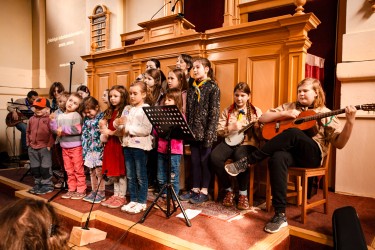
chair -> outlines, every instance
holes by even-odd
[[[297,204],[300,205],[301,203],[301,221],[304,225],[307,219],[307,210],[311,208],[319,205],[324,204],[324,213],[327,214],[328,210],[328,192],[329,170],[329,165],[331,153],[331,145],[329,145],[326,157],[325,158],[321,167],[315,168],[309,168],[289,167],[288,172],[288,176],[296,176],[295,188],[292,192],[288,192],[286,197],[297,197]],[[308,177],[317,177],[322,175],[323,183],[323,198],[319,200],[309,203],[307,203]],[[267,169],[267,175],[266,186],[267,184],[266,193],[266,210],[270,212],[271,206],[271,200],[272,196],[271,193],[271,189],[268,166]],[[302,187],[302,201],[300,191],[301,193],[300,182]]]
[[[250,180],[249,181],[248,196],[249,206],[253,206],[254,188],[254,168],[253,166],[248,170],[250,171],[249,176]],[[214,200],[217,201],[219,190],[219,181],[217,175],[215,175],[214,186]],[[232,161],[233,160],[229,159],[225,162],[225,165],[231,163]]]

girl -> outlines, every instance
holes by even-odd
[[[244,127],[254,122],[257,122],[259,117],[262,113],[260,109],[253,106],[250,102],[250,88],[246,83],[240,82],[234,87],[234,103],[222,111],[219,121],[217,131],[218,135],[222,137],[226,137],[234,134]],[[234,205],[234,195],[228,175],[224,170],[225,161],[230,158],[236,161],[246,156],[259,147],[259,128],[258,124],[256,129],[248,129],[245,133],[245,140],[239,145],[230,146],[225,142],[223,141],[214,148],[211,155],[211,161],[213,168],[219,179],[223,187],[226,191],[226,195],[223,201],[223,205],[229,207]],[[249,203],[247,197],[247,189],[249,182],[249,170],[237,176],[239,192],[237,208],[241,210],[249,209]]]
[[[68,192],[61,197],[65,199],[82,199],[86,194],[86,184],[83,164],[81,135],[82,129],[82,117],[77,111],[80,107],[83,98],[78,93],[72,93],[67,100],[65,112],[55,117],[55,113],[51,115],[51,128],[55,134],[56,133],[61,146],[65,170],[66,170],[68,179]]]
[[[89,168],[90,174],[91,186],[92,190],[90,194],[83,198],[84,201],[99,203],[105,200],[105,184],[102,180],[102,165],[103,149],[103,145],[100,140],[100,133],[98,123],[103,118],[103,114],[100,110],[98,101],[93,97],[87,97],[83,104],[83,111],[86,117],[83,119],[82,136],[82,141],[83,153],[84,165]]]
[[[104,104],[108,106],[109,104],[108,97],[109,89],[105,89],[107,90],[104,90],[101,98]]]
[[[156,69],[148,69],[145,73],[145,77],[144,82],[146,83],[148,92],[151,97],[151,103],[148,103],[149,105],[154,106],[162,105],[163,93],[161,85],[161,78],[160,71]]]
[[[153,58],[146,62],[146,71],[150,69],[158,69],[160,72],[161,79],[161,83],[164,83],[166,80],[166,78],[164,74],[161,70],[161,65],[159,60]]]
[[[190,72],[193,65],[192,62],[192,58],[190,55],[184,54],[180,54],[177,59],[176,64],[176,68],[179,69],[183,70],[184,74],[185,74],[186,80],[189,84],[190,86],[194,80],[195,79],[191,78]]]
[[[167,89],[176,88],[180,90],[181,91],[182,99],[182,114],[183,112],[185,115],[186,110],[186,100],[188,85],[185,75],[182,69],[174,69],[168,73],[168,85]]]
[[[183,140],[173,139],[171,141],[171,182],[173,185],[174,190],[178,195],[179,191],[179,173],[181,156],[183,153]],[[167,181],[167,176],[168,156],[168,141],[162,138],[159,138],[158,143],[158,164],[157,177],[160,190],[164,186]],[[174,88],[168,89],[166,94],[165,105],[176,105],[180,111],[182,106],[181,90]]]
[[[130,195],[130,203],[129,203],[121,208],[122,211],[132,214],[137,214],[146,209],[147,193],[148,182],[147,177],[147,169],[146,165],[147,161],[147,151],[152,150],[152,137],[150,134],[152,126],[142,108],[143,107],[148,107],[149,105],[145,103],[147,95],[147,87],[145,83],[139,81],[131,84],[129,91],[130,95],[130,105],[126,106],[124,109],[121,119],[116,120],[116,125],[119,129],[124,131],[122,146],[124,147],[124,153],[125,157],[129,191]]]
[[[59,107],[57,101],[58,98],[65,89],[61,82],[54,82],[51,86],[49,92],[49,98],[52,99],[51,109],[50,112],[52,113],[58,109]]]
[[[217,139],[217,128],[220,109],[220,91],[214,79],[213,71],[209,60],[205,58],[197,58],[193,60],[193,71],[195,79],[192,86],[188,89],[187,98],[187,118],[188,124],[192,131],[195,137],[195,141],[190,142],[191,154],[191,163],[192,189],[187,193],[180,196],[180,199],[184,201],[188,200],[192,203],[197,203],[197,204],[208,201],[208,190],[210,179],[209,158],[211,151],[212,144]]]
[[[286,215],[286,200],[288,167],[295,164],[302,167],[316,167],[320,166],[327,152],[329,144],[339,149],[343,148],[349,140],[355,121],[356,108],[352,106],[345,107],[346,119],[345,125],[341,127],[339,119],[335,116],[328,117],[320,119],[316,124],[316,130],[317,134],[311,137],[303,131],[296,128],[290,128],[283,131],[269,140],[259,149],[254,151],[246,157],[225,166],[225,169],[230,175],[235,176],[248,168],[248,164],[252,165],[268,157],[268,165],[270,177],[272,197],[272,202],[275,212],[274,217],[265,225],[264,231],[271,233],[276,233],[282,228],[288,226]],[[276,108],[269,110],[259,118],[259,122],[266,123],[282,120],[292,120],[298,117],[300,113],[309,109],[313,109],[317,113],[322,113],[331,111],[325,105],[325,95],[319,80],[311,78],[306,78],[299,83],[297,87],[297,99],[295,102],[285,103]]]
[[[128,103],[129,95],[124,86],[116,85],[109,90],[109,100],[110,104],[109,108],[105,111],[103,119],[108,126],[102,126],[100,130],[102,134],[108,138],[104,148],[103,157],[103,162],[102,171],[108,171],[107,175],[113,177],[114,187],[114,195],[110,197],[107,201],[102,202],[101,205],[111,208],[117,208],[123,206],[126,202],[125,196],[127,187],[126,180],[125,163],[124,156],[119,136],[122,136],[121,131],[117,131],[114,125],[115,119],[120,117],[124,108]]]
[[[89,96],[90,96],[90,91],[88,87],[84,85],[80,85],[77,89],[76,92],[77,90],[77,92],[82,98],[83,99]]]

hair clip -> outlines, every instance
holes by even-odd
[[[53,237],[56,233],[58,225],[54,224],[51,224],[48,230],[49,237]]]

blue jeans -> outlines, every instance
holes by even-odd
[[[168,154],[166,154],[158,153],[158,159],[157,178],[158,182],[160,190],[161,190],[163,186],[167,183],[167,178],[168,178],[167,174],[168,166]],[[179,193],[179,174],[181,155],[179,154],[171,154],[171,183],[173,186],[173,188],[177,196]],[[166,194],[166,190],[162,193]]]
[[[147,156],[146,151],[141,149],[135,148],[124,147],[124,152],[126,169],[126,173],[128,181],[128,188],[130,195],[130,201],[146,204],[147,200],[148,185],[147,170],[146,163],[147,165]]]
[[[16,127],[21,133],[21,141],[22,153],[27,152],[26,134],[27,125],[28,124],[26,124],[22,122],[21,122],[17,124]]]

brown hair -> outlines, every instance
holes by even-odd
[[[56,86],[58,88],[58,92],[60,93],[64,91],[65,91],[65,89],[62,83],[60,82],[55,82],[50,86],[49,93],[49,98],[52,99],[54,98],[54,94]]]
[[[175,105],[177,106],[180,111],[182,111],[183,102],[182,97],[181,90],[180,90],[176,88],[169,88],[171,89],[167,89],[166,94],[166,98],[169,98],[175,101]]]
[[[153,100],[154,100],[151,94],[148,90],[147,85],[145,82],[141,81],[137,81],[133,82],[130,86],[130,87],[139,86],[141,91],[141,93],[146,93],[146,97],[144,101],[144,103],[146,103],[150,105],[151,105],[152,102],[153,104]]]
[[[192,60],[193,63],[197,61],[201,63],[204,67],[208,67],[209,69],[208,73],[207,74],[208,77],[212,79],[211,80],[215,82],[216,81],[213,70],[211,67],[211,62],[206,58],[201,57],[197,57]]]
[[[314,91],[316,92],[317,96],[313,104],[314,108],[323,107],[325,106],[325,94],[320,82],[320,81],[314,78],[306,78],[302,80],[302,81],[298,83],[297,88],[297,94],[298,92],[298,88],[303,85],[307,84],[311,84]]]
[[[111,91],[114,90],[118,91],[121,95],[121,98],[119,106],[117,110],[118,110],[117,117],[121,117],[123,109],[125,108],[125,106],[129,104],[129,94],[125,87],[121,85],[115,85],[113,86],[112,86],[108,93],[108,99],[110,99],[109,96]],[[116,108],[116,107],[112,105],[110,101],[109,102],[109,107],[105,110],[103,119],[110,120],[114,111]]]
[[[69,235],[61,226],[57,214],[51,205],[42,200],[37,200],[29,198],[26,198],[15,201],[4,208],[0,211],[0,249],[10,249],[21,250],[25,249],[34,250],[61,250],[69,249],[68,243]]]
[[[82,110],[84,111],[88,109],[90,110],[90,109],[94,110],[99,107],[99,103],[94,97],[90,96],[86,98],[85,98],[83,102],[83,108]]]
[[[182,69],[177,69],[177,68],[171,71],[171,73],[172,71],[175,75],[179,83],[178,89],[182,91],[186,91],[188,88],[188,84],[186,80],[186,76]]]
[[[190,55],[186,54],[180,54],[179,57],[186,63],[187,67],[187,70],[189,73],[193,65],[192,61],[192,57]]]
[[[152,77],[154,79],[155,83],[154,87],[152,91],[148,91],[151,95],[151,103],[149,103],[151,106],[155,104],[158,100],[160,94],[162,90],[161,72],[159,69],[148,69],[145,73]],[[146,86],[147,88],[147,85]]]

